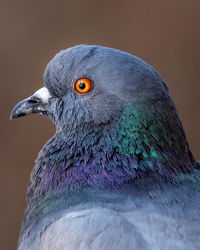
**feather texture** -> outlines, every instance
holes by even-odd
[[[200,228],[199,224],[200,212],[200,175],[199,164],[194,158],[191,152],[181,123],[167,85],[158,73],[149,65],[139,58],[121,51],[105,47],[80,45],[60,52],[47,64],[44,76],[46,97],[45,103],[33,96],[20,102],[13,110],[11,117],[17,117],[32,113],[41,112],[41,104],[43,114],[49,117],[56,125],[56,133],[44,146],[37,157],[35,165],[31,174],[27,195],[27,204],[23,220],[19,242],[18,250],[36,249],[47,250],[88,250],[115,250],[119,249],[128,250],[140,249],[145,250],[198,250],[200,243]],[[82,95],[74,90],[74,83],[81,77],[89,77],[93,85],[89,93]]]

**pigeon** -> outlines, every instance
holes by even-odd
[[[18,244],[18,250],[153,250],[195,250],[200,249],[200,163],[194,159],[189,147],[186,136],[170,93],[168,85],[154,68],[138,57],[116,49],[93,45],[78,45],[58,52],[48,64],[44,73],[44,87],[37,91],[31,96],[18,103],[11,112],[11,119],[35,113],[39,113],[51,119],[56,124],[56,131],[40,151],[31,174],[27,194],[27,201]]]

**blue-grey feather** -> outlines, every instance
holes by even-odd
[[[48,141],[39,154],[34,168],[31,175],[27,196],[27,205],[23,221],[18,249],[59,249],[66,241],[71,250],[77,250],[75,240],[85,229],[85,223],[91,222],[91,214],[95,215],[91,226],[95,227],[92,243],[88,243],[88,237],[82,237],[82,241],[85,247],[79,249],[89,249],[90,244],[94,244],[94,249],[115,249],[119,242],[119,235],[123,232],[115,230],[116,225],[121,226],[125,230],[132,230],[133,238],[131,242],[135,246],[131,248],[125,236],[121,243],[123,249],[138,249],[138,243],[141,249],[160,249],[166,245],[165,249],[194,249],[199,243],[200,227],[194,222],[199,216],[200,172],[197,164],[191,152],[181,123],[167,85],[155,69],[139,58],[119,50],[97,46],[81,45],[59,52],[48,64],[44,74],[45,85],[53,97],[47,108],[47,115],[56,125],[57,130],[54,136]],[[82,96],[74,92],[74,82],[81,77],[87,77],[91,79],[94,85],[90,94]],[[77,231],[67,231],[66,218],[70,219],[74,211],[82,218],[83,214],[86,219]],[[55,240],[49,238],[57,227],[63,224],[62,236],[56,246]],[[96,223],[100,223],[101,218],[108,218],[102,222],[106,228],[102,238],[96,239],[99,234]],[[171,237],[169,233],[176,223],[184,231],[181,239],[178,231],[174,230],[175,236]],[[109,232],[113,227],[116,238],[110,239]],[[69,244],[67,236],[72,234],[73,239]],[[91,231],[89,229],[87,236],[92,237]],[[91,213],[83,213],[89,208]],[[190,233],[194,225],[194,234]],[[109,242],[106,248],[103,242]],[[160,231],[159,226],[166,229]],[[166,235],[166,243],[162,242]],[[112,223],[108,226],[106,220]],[[110,241],[117,241],[111,245]]]

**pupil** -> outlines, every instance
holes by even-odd
[[[86,86],[84,82],[82,82],[79,84],[79,88],[83,90],[83,88],[84,90]]]

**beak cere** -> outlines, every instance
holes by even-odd
[[[19,102],[13,109],[10,116],[10,119],[25,116],[31,114],[38,113],[45,114],[47,105],[49,103],[49,99],[52,97],[47,88],[45,86],[37,91],[31,96],[30,97]]]

